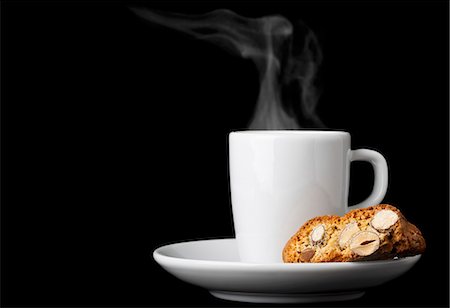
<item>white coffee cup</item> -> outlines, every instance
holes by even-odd
[[[368,161],[373,165],[375,178],[372,192],[367,199],[351,208],[362,208],[380,203],[384,197],[387,189],[388,177],[387,163],[383,156],[376,151],[365,149],[351,150],[349,133],[341,131],[277,130],[255,130],[230,132],[229,137],[229,166],[232,208],[234,225],[241,262],[266,263],[282,262],[282,251],[285,244],[301,225],[311,218],[321,215],[344,215],[348,210],[348,195],[350,168],[350,161]]]

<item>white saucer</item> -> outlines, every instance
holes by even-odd
[[[393,260],[331,263],[311,263],[289,264],[282,263],[266,264],[243,263],[239,261],[236,243],[235,239],[214,239],[177,243],[161,247],[155,250],[153,254],[155,260],[167,271],[183,281],[205,288],[216,297],[229,300],[259,303],[305,303],[349,300],[361,297],[364,293],[364,289],[379,285],[398,277],[406,272],[420,259],[421,255]]]

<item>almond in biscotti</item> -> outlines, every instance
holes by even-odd
[[[339,245],[341,249],[344,249],[348,244],[348,243],[354,234],[360,231],[360,230],[357,223],[355,222],[351,222],[350,224],[349,222],[341,232],[339,238]]]
[[[374,216],[371,221],[371,226],[377,230],[381,232],[387,230],[394,225],[399,219],[398,215],[394,211],[386,209],[385,209],[378,211]]]
[[[310,241],[313,246],[319,245],[319,244],[323,243],[325,235],[325,226],[322,224],[320,224],[313,229],[310,234]]]
[[[310,248],[306,248],[300,253],[300,257],[299,258],[301,262],[308,262],[312,259],[315,254],[315,249]]]
[[[350,250],[357,255],[363,257],[369,256],[376,252],[380,246],[380,240],[377,234],[369,231],[359,231],[350,239],[349,246]]]

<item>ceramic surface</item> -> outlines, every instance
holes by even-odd
[[[373,165],[375,177],[373,192],[366,200],[352,208],[365,207],[377,204],[383,200],[387,188],[388,174],[386,161],[381,154],[372,150],[363,149],[352,151],[350,144],[350,134],[342,131],[267,131],[252,131],[231,132],[229,136],[229,159],[231,198],[235,231],[241,260],[246,262],[267,263],[282,262],[280,252],[288,239],[310,218],[325,215],[344,215],[348,210],[348,197],[350,162],[356,160],[368,161]]]
[[[236,239],[213,239],[178,243],[160,247],[154,251],[153,257],[163,268],[176,277],[188,283],[207,289],[216,297],[230,300],[263,303],[299,303],[333,301],[354,299],[363,295],[366,288],[377,286],[398,277],[406,272],[420,259],[421,255],[393,260],[370,261],[360,262],[283,264],[285,263],[263,264],[247,263],[239,262]]]

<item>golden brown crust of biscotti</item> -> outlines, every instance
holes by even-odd
[[[309,262],[313,263],[320,262],[345,262],[365,260],[386,259],[409,256],[423,253],[426,246],[425,241],[419,229],[408,221],[396,207],[388,204],[381,204],[367,208],[352,210],[342,217],[336,216],[322,216],[313,218],[306,222],[291,238],[284,247],[282,255],[284,262],[289,263]],[[387,229],[383,229],[388,223],[381,219],[381,223],[384,227],[380,229],[380,220],[381,214],[387,214],[382,218],[389,222],[389,216],[396,222]],[[312,237],[313,230],[321,240],[317,241]],[[373,217],[378,213],[376,221]]]

